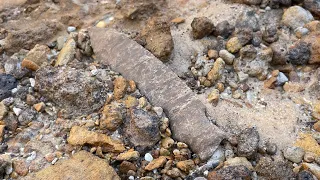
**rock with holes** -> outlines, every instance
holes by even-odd
[[[254,128],[248,128],[241,132],[241,133],[238,138],[238,154],[239,156],[250,157],[254,156],[257,151],[258,145],[260,140],[258,131]]]
[[[91,72],[79,69],[76,69],[68,67],[56,67],[46,66],[48,67],[41,68],[36,72],[35,81],[36,79],[35,89],[39,92],[45,97],[49,99],[55,103],[69,115],[81,115],[88,114],[96,110],[101,108],[104,104],[107,95],[105,84],[103,80],[91,75]]]

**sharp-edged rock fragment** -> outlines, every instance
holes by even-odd
[[[89,131],[82,127],[76,126],[72,127],[72,128],[70,132],[70,136],[68,138],[68,143],[72,145],[83,145],[87,144],[95,146],[99,146],[103,148],[103,151],[108,152],[123,152],[125,149],[124,145],[119,141],[115,140],[108,136],[103,134],[90,131]]]
[[[199,154],[201,159],[206,159],[210,157],[217,148],[224,136],[224,132],[209,121],[205,114],[205,107],[200,100],[195,97],[193,93],[181,79],[159,60],[148,51],[138,44],[124,35],[119,33],[114,30],[107,30],[99,28],[93,28],[89,30],[92,46],[98,60],[103,64],[108,64],[113,69],[121,73],[125,78],[135,80],[140,91],[143,94],[156,106],[162,107],[171,120],[171,125],[174,137],[179,141],[186,142],[195,153]]]

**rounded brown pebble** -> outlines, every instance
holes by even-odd
[[[209,59],[217,59],[219,56],[218,51],[211,49],[208,51],[208,55]]]
[[[34,71],[38,70],[40,67],[41,66],[39,66],[35,63],[32,61],[25,59],[24,59],[21,64],[21,66],[31,70]]]

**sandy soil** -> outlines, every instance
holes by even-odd
[[[225,126],[228,131],[236,131],[239,127],[244,128],[247,126],[256,126],[264,139],[269,139],[276,143],[281,148],[294,142],[300,125],[297,121],[309,117],[303,116],[302,112],[297,105],[287,98],[282,98],[278,91],[262,91],[257,89],[263,89],[262,82],[254,82],[250,87],[257,87],[253,94],[259,94],[256,98],[263,99],[265,106],[261,105],[261,102],[252,102],[252,107],[248,108],[243,102],[237,102],[243,106],[235,105],[228,100],[221,100],[216,108],[207,103],[208,112],[216,121],[218,125]],[[252,7],[237,4],[233,4],[220,0],[211,1],[209,0],[169,0],[167,9],[164,10],[168,17],[182,17],[186,19],[185,23],[172,27],[171,31],[174,39],[174,49],[168,65],[176,74],[180,75],[187,71],[190,64],[190,56],[203,52],[205,46],[212,42],[212,39],[205,38],[201,40],[191,40],[190,33],[191,29],[190,25],[194,17],[201,16],[205,16],[209,18],[216,24],[227,19],[230,23],[234,23],[235,19],[240,13],[251,9]],[[22,16],[14,21],[7,22],[3,25],[9,29],[27,28],[25,24],[27,18],[32,24],[26,25],[30,28],[38,23],[43,19],[48,19],[60,21],[62,17],[69,16],[77,22],[81,19],[82,23],[77,24],[70,20],[69,25],[74,25],[80,28],[92,26],[99,20],[109,17],[118,16],[114,6],[110,6],[112,1],[108,0],[104,1],[98,1],[100,4],[92,0],[72,0],[77,6],[72,5],[71,1],[66,1],[62,0],[60,7],[49,4],[44,4],[49,10],[40,13],[36,9],[31,15]],[[116,22],[112,26],[138,32],[144,24],[143,22],[122,24]],[[27,0],[0,0],[0,11],[4,8],[11,7],[23,4]],[[206,94],[198,96],[206,103]],[[67,33],[64,29],[59,35]],[[207,93],[211,90],[207,90]]]

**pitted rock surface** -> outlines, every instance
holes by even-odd
[[[190,145],[191,149],[200,156],[201,159],[206,159],[210,157],[217,148],[224,137],[224,132],[209,121],[205,114],[205,107],[200,100],[195,97],[193,93],[181,79],[173,72],[152,54],[134,41],[119,33],[114,30],[108,30],[96,28],[91,28],[89,32],[91,39],[92,46],[97,58],[103,64],[111,65],[111,68],[121,73],[126,78],[134,80],[137,84],[140,90],[154,105],[162,107],[171,120],[171,127],[173,132],[173,136],[179,141],[183,141]]]
[[[77,116],[79,115],[92,113],[94,111],[101,108],[105,101],[107,92],[107,88],[104,86],[104,82],[99,80],[97,77],[92,77],[90,71],[86,71],[78,69],[71,68],[66,66],[67,67],[48,67],[40,68],[37,72],[35,77],[36,81],[35,88],[45,97],[51,100],[57,104],[60,108],[64,109],[67,115]],[[86,99],[86,101],[82,100]]]

